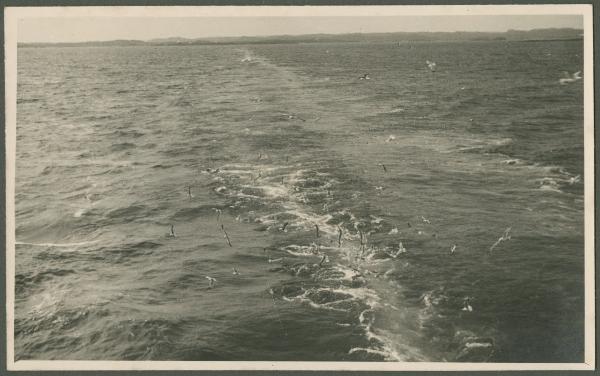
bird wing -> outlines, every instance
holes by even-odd
[[[490,252],[501,242],[503,238],[502,237],[498,239],[490,248]]]

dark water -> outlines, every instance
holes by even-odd
[[[249,360],[583,362],[583,98],[581,81],[560,86],[561,72],[582,70],[582,43],[569,41],[525,43],[428,43],[409,45],[355,44],[94,48],[27,48],[19,50],[17,148],[15,353],[17,359]],[[436,61],[437,72],[430,72],[424,60]],[[211,289],[206,275],[218,280]],[[507,236],[490,250],[510,226]],[[368,71],[371,80],[357,79]],[[172,223],[176,236],[168,236]]]

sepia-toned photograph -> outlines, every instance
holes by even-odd
[[[516,6],[368,6],[8,8],[5,12],[7,137],[7,345],[9,369],[154,369],[159,360],[161,369],[467,369],[503,369],[591,369],[594,365],[593,120],[592,5]]]

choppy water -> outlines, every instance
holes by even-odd
[[[15,351],[17,359],[249,360],[579,362],[583,360],[583,99],[581,81],[560,86],[561,72],[582,70],[582,43],[571,41],[524,43],[425,43],[401,46],[369,44],[72,48],[23,48],[19,49],[16,187],[16,268]],[[424,60],[437,61],[437,72],[430,72]],[[490,249],[510,226],[510,237]],[[206,275],[218,280],[211,289]],[[357,79],[368,71],[371,80]]]

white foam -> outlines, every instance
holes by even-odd
[[[282,248],[282,250],[292,255],[297,256],[315,256],[317,249],[316,244],[312,244],[308,246],[294,245],[289,245],[287,246]]]
[[[370,348],[355,347],[351,349],[350,349],[348,353],[348,354],[352,354],[359,351],[367,352],[368,353],[380,355],[386,358],[387,358],[389,354],[387,352],[379,350],[372,349]]]
[[[494,346],[492,344],[492,343],[487,342],[483,343],[476,342],[472,343],[469,343],[465,344],[465,347],[470,349],[471,348],[486,348]]]

